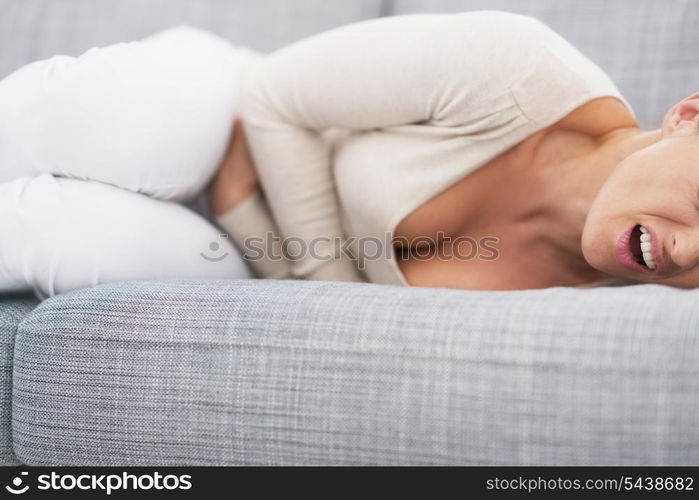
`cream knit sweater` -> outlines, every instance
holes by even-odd
[[[509,148],[596,97],[614,96],[631,108],[605,73],[560,36],[535,18],[494,11],[482,11],[457,14],[424,14],[381,18],[341,27],[296,43],[258,60],[245,73],[242,98],[242,115],[251,151],[265,195],[255,195],[217,220],[242,247],[246,238],[278,232],[282,237],[293,237],[296,250],[301,242],[313,250],[292,261],[261,258],[252,263],[262,277],[294,277],[329,280],[366,280],[381,283],[406,284],[387,241],[399,222],[416,208]],[[357,260],[343,256],[335,259],[333,242],[348,238],[364,238],[350,241]],[[327,130],[346,130],[339,142],[327,140]],[[379,253],[367,241],[383,242]]]

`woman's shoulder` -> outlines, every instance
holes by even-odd
[[[613,96],[605,96],[593,99],[580,106],[564,117],[553,126],[562,129],[585,134],[591,137],[600,137],[612,130],[628,127],[635,127],[639,126],[627,105],[618,98]]]

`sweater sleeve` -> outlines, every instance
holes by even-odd
[[[361,280],[353,261],[343,255],[337,256],[337,247],[343,236],[333,175],[331,149],[320,137],[322,130],[333,127],[360,131],[432,121],[441,126],[449,126],[469,120],[464,112],[486,85],[493,85],[495,72],[502,72],[503,60],[483,66],[486,59],[507,50],[494,42],[498,39],[481,26],[489,20],[461,15],[423,14],[376,19],[338,28],[286,47],[268,56],[247,75],[242,94],[242,112],[251,151],[267,199],[282,236],[298,239],[304,243],[306,253],[294,261],[292,272],[296,276],[312,279]],[[475,41],[485,45],[489,51],[467,50]],[[511,24],[523,16],[505,16],[500,13],[499,19]],[[382,158],[376,158],[376,168],[381,168]],[[385,203],[390,203],[389,192]]]
[[[291,262],[284,256],[281,238],[267,206],[258,190],[244,201],[228,211],[216,217],[215,222],[229,234],[252,267],[260,278],[275,279],[284,279],[291,278]]]

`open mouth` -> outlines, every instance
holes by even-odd
[[[645,228],[640,225],[636,225],[632,230],[629,239],[629,251],[635,262],[651,270],[655,270],[657,266],[652,251],[652,240],[651,236]]]

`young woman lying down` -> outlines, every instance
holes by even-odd
[[[249,278],[248,266],[260,277],[353,281],[471,289],[515,289],[606,284],[613,280],[699,286],[699,169],[699,93],[688,97],[670,108],[658,130],[641,130],[628,103],[605,73],[559,35],[532,17],[489,11],[454,14],[425,14],[382,18],[345,26],[301,41],[265,56],[192,28],[178,27],[137,42],[90,50],[79,58],[59,57],[26,66],[0,82],[0,232],[0,288],[4,290],[33,289],[42,297],[106,281],[152,278]],[[204,218],[180,204],[198,195],[209,206]]]

